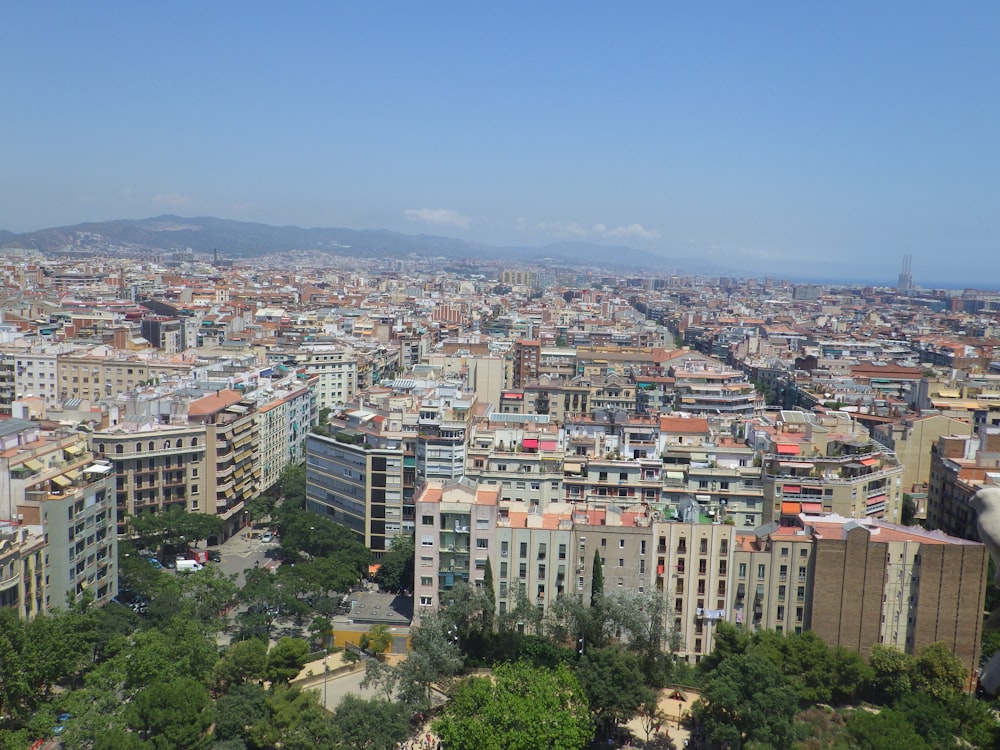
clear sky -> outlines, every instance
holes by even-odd
[[[906,253],[912,254],[915,282],[926,287],[959,280],[1000,287],[1000,2],[850,2],[352,2],[56,1],[3,2],[0,17],[0,228],[22,231],[81,222],[176,213],[305,226],[337,226],[435,233],[492,243],[535,245],[562,238],[624,244],[667,255],[703,258],[734,271],[892,282]]]

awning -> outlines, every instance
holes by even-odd
[[[109,472],[113,469],[110,465],[100,464],[95,464],[85,468],[83,471],[85,473],[95,473],[104,474]]]
[[[684,480],[684,473],[679,471],[666,471],[665,474],[666,478],[670,479],[679,480]]]
[[[864,466],[872,466],[878,464],[878,459],[874,457],[870,457],[861,460],[860,463]]]
[[[526,449],[537,449],[539,445],[539,442],[537,438],[525,438],[522,442],[522,447]]]
[[[801,491],[801,487],[798,485],[783,485],[782,490],[783,494],[796,494]]]
[[[563,468],[564,472],[569,473],[578,473],[582,471],[582,463],[578,462],[573,462],[565,461],[563,464]]]
[[[539,445],[540,449],[549,451],[557,449],[557,441],[545,440],[540,440]]]
[[[822,504],[817,502],[804,502],[802,505],[803,512],[813,514],[822,514]]]
[[[782,515],[798,515],[801,511],[801,503],[797,502],[782,502],[781,507],[781,511]]]
[[[72,485],[72,481],[64,476],[58,475],[51,478],[52,482],[60,487],[64,488],[68,487]]]
[[[83,449],[79,446],[75,445],[66,446],[63,450],[70,455],[76,456],[83,453]]]
[[[886,495],[882,494],[868,499],[866,505],[870,506],[886,502]]]
[[[775,447],[777,448],[777,453],[783,455],[799,455],[801,451],[799,446],[795,444],[779,444]]]
[[[23,463],[24,466],[33,471],[39,471],[44,468],[42,464],[38,461],[34,459],[29,459]]]
[[[76,470],[70,470],[65,473],[65,476],[71,480],[75,480],[81,476],[80,471]]]
[[[813,469],[815,466],[815,464],[810,462],[779,462],[779,466],[783,468],[794,469]]]

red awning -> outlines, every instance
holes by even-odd
[[[657,568],[657,574],[659,575],[663,575],[664,571],[664,565],[658,565]]]
[[[537,449],[539,442],[537,438],[525,438],[522,442],[522,447],[526,449],[530,448]]]
[[[860,463],[864,466],[870,466],[874,465],[878,463],[878,459],[874,457],[870,457],[861,460]]]
[[[822,514],[822,504],[820,503],[806,502],[802,504],[803,512],[813,514]]]
[[[550,440],[540,440],[539,444],[540,450],[557,450],[557,442]]]
[[[777,453],[783,455],[796,455],[800,454],[800,446],[796,444],[777,444]]]
[[[784,485],[782,489],[783,494],[796,494],[801,491],[801,487],[798,485]]]
[[[798,502],[782,502],[781,507],[781,511],[782,515],[796,515],[800,513],[801,509],[801,504]]]

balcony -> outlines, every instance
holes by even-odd
[[[0,592],[8,590],[17,586],[20,581],[20,573],[13,574],[14,575],[0,581]]]

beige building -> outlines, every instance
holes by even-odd
[[[889,450],[895,453],[902,466],[902,485],[905,493],[929,483],[931,462],[931,449],[940,437],[948,435],[959,436],[971,436],[973,432],[973,423],[939,414],[909,418],[900,421],[876,426],[872,432],[872,437]],[[925,514],[918,513],[918,518],[924,518]]]

